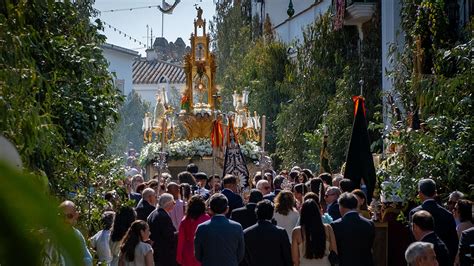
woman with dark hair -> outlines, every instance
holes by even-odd
[[[151,233],[148,225],[146,221],[140,220],[135,220],[131,225],[129,229],[121,242],[119,266],[154,266],[153,255],[153,250],[150,244],[149,244],[144,241],[148,241]]]
[[[300,226],[298,226],[293,230],[292,237],[292,258],[295,266],[312,265],[330,266],[331,265],[328,258],[330,251],[334,251],[337,255],[337,250],[334,233],[330,225],[324,225],[322,221],[320,211],[317,203],[312,198],[303,203],[301,210],[300,221]]]
[[[304,195],[308,192],[307,189],[306,185],[303,183],[297,183],[293,188],[293,193],[296,200],[296,207],[299,211],[304,200],[303,199]]]
[[[360,215],[364,217],[365,218],[369,219],[371,218],[370,214],[368,210],[367,199],[365,194],[362,190],[358,189],[356,189],[351,192],[356,196],[356,197],[358,201],[358,205],[357,209]]]
[[[308,177],[306,173],[304,172],[299,172],[297,178],[296,177],[295,183],[299,184],[300,183],[304,184],[308,181]]]
[[[190,184],[186,183],[181,183],[179,188],[180,192],[181,199],[182,199],[185,203],[189,201],[190,198],[192,193],[192,189]]]
[[[181,266],[197,266],[201,265],[197,260],[194,255],[194,239],[197,226],[202,223],[210,219],[209,215],[206,214],[206,207],[205,202],[202,196],[198,195],[193,195],[188,203],[188,207],[186,215],[179,225],[177,249],[176,260]]]
[[[113,266],[117,266],[119,261],[120,243],[130,226],[136,219],[136,214],[132,207],[128,206],[122,206],[119,210],[115,215],[114,221],[112,227],[110,239],[110,247],[112,254],[113,258],[111,264]]]
[[[457,234],[458,232],[458,238],[460,238],[463,231],[473,227],[472,218],[472,202],[468,200],[461,199],[457,201],[453,210],[455,219],[459,219],[460,223],[456,226]]]
[[[291,235],[293,230],[297,224],[299,217],[298,211],[294,208],[295,204],[295,200],[294,195],[289,191],[283,190],[275,197],[275,209],[274,218],[278,225],[286,230],[291,244]]]

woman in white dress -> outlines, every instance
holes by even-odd
[[[278,225],[286,230],[291,244],[292,238],[292,233],[293,229],[297,226],[298,218],[299,220],[299,215],[298,211],[294,208],[295,204],[295,199],[292,193],[286,190],[282,190],[275,198],[275,211],[274,218]]]
[[[337,255],[337,248],[334,233],[330,225],[323,224],[318,204],[312,198],[304,202],[301,209],[300,220],[300,225],[293,230],[292,237],[292,258],[295,266],[314,265],[327,266],[331,265],[328,258],[330,251],[334,251]]]
[[[150,230],[147,222],[140,220],[136,220],[130,227],[123,239],[120,249],[120,253],[119,266],[154,266],[153,255],[153,250],[150,244],[144,242],[149,240]]]

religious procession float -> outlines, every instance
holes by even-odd
[[[234,111],[226,113],[220,109],[220,96],[215,81],[216,70],[215,55],[209,50],[210,42],[210,37],[206,32],[206,21],[202,19],[202,8],[197,8],[197,17],[194,21],[194,31],[191,35],[191,51],[184,57],[184,69],[186,77],[186,86],[181,99],[180,111],[176,113],[168,101],[164,87],[157,95],[157,101],[153,114],[146,112],[143,122],[143,131],[145,144],[140,153],[140,161],[146,170],[146,177],[150,178],[160,172],[170,172],[174,178],[179,172],[184,171],[189,163],[194,163],[199,167],[200,171],[221,176],[230,173],[238,177],[242,187],[248,186],[248,178],[258,171],[271,167],[271,162],[264,152],[265,134],[265,116],[260,117],[255,111],[253,117],[248,109],[249,90],[244,89],[240,95],[235,91],[233,95],[233,103]]]

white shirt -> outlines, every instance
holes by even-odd
[[[285,229],[288,235],[291,244],[292,238],[292,233],[293,229],[297,226],[299,219],[299,214],[296,210],[291,210],[286,216],[281,214],[277,212],[274,213],[274,218],[277,222],[277,226],[281,227]]]
[[[98,232],[95,235],[90,238],[91,245],[95,250],[96,248],[98,258],[100,262],[104,262],[109,263],[112,261],[112,255],[109,243],[111,231],[109,230],[102,230]]]

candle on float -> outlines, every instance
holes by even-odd
[[[148,113],[147,120],[147,126],[148,130],[151,130],[152,128],[152,120],[151,115],[148,111],[147,115]]]
[[[262,117],[261,129],[262,128],[261,145],[262,151],[265,151],[265,137],[266,121],[266,117],[264,114]]]
[[[165,87],[163,87],[162,90],[163,104],[166,105],[167,105],[168,101],[167,103],[166,91],[165,93]]]
[[[163,118],[162,127],[162,140],[161,147],[162,153],[165,149],[165,145],[166,131],[167,123],[166,118]]]
[[[144,132],[148,131],[147,126],[148,126],[147,121],[147,116],[146,113],[144,119],[143,117],[142,131],[146,131]]]

